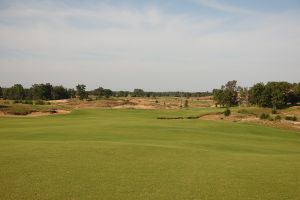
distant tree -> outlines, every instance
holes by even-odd
[[[50,83],[45,83],[47,84],[34,84],[30,89],[30,95],[32,99],[39,100],[48,100],[52,99],[52,95],[53,87]]]
[[[144,95],[146,97],[151,97],[152,93],[150,92],[145,92]]]
[[[219,105],[223,107],[224,107],[224,103],[223,98],[224,94],[222,93],[224,93],[222,89],[214,89],[213,92],[213,99],[217,108]]]
[[[54,86],[53,89],[52,94],[52,98],[56,100],[61,99],[66,99],[70,98],[70,94],[69,94],[67,89],[62,86]]]
[[[237,85],[237,81],[235,80],[231,81],[228,81],[226,85],[225,84],[224,93],[225,96],[224,97],[225,105],[230,106],[228,107],[233,106],[238,104],[238,96]]]
[[[124,97],[128,97],[129,95],[129,91],[124,91]]]
[[[145,92],[141,89],[134,89],[133,94],[132,92],[132,97],[144,97],[145,96]]]
[[[75,98],[76,96],[76,91],[73,89],[68,89],[68,94],[70,98]]]
[[[184,107],[187,108],[188,108],[189,104],[189,102],[187,98],[184,102]]]
[[[249,100],[250,104],[255,105],[262,106],[263,102],[263,93],[265,89],[265,87],[264,83],[258,83],[256,84],[252,87],[250,88],[249,93]]]
[[[265,85],[262,83],[258,83],[253,86],[249,91],[249,97],[250,103],[256,105],[264,107],[269,107],[274,109],[281,108],[288,105],[291,101],[293,97],[292,85],[290,83],[286,82],[269,82]]]
[[[117,91],[116,94],[117,97],[125,97],[125,92],[123,91]]]
[[[88,96],[88,94],[85,89],[86,87],[86,86],[82,84],[78,84],[76,87],[76,95],[82,100],[87,98]]]
[[[296,84],[298,83],[294,83],[291,87],[291,89],[288,94],[288,102],[293,105],[298,104],[296,103],[300,102],[300,83]]]
[[[16,84],[10,88],[8,88],[6,89],[4,94],[3,95],[5,99],[16,100],[23,100],[25,97],[25,92],[23,86],[20,84]]]
[[[98,89],[93,90],[92,94],[98,97],[103,97],[104,95],[104,88],[100,87],[96,88]]]
[[[216,104],[216,106],[218,105],[230,107],[231,106],[237,105],[238,101],[238,94],[237,81],[233,80],[234,81],[228,81],[226,85],[221,87],[221,89],[214,89],[213,92],[213,98]]]
[[[1,86],[0,88],[0,98],[4,97],[3,96],[3,92]]]
[[[279,108],[283,108],[281,107],[287,106],[288,102],[288,96],[291,88],[291,84],[287,82],[268,82],[265,89],[271,91],[271,99],[272,105],[269,107],[273,107],[274,109]]]
[[[113,93],[112,90],[108,89],[104,89],[103,91],[103,95],[107,98],[111,97],[112,95],[113,97]]]
[[[300,101],[300,81],[298,84],[294,84],[293,90],[296,97],[296,100],[298,104]]]
[[[238,101],[240,105],[249,105],[249,93],[248,88],[238,87],[238,93],[239,93],[238,97]]]

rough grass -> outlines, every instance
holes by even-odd
[[[0,104],[0,112],[11,115],[27,115],[33,112],[52,112],[58,109],[63,109],[70,110],[71,108],[66,106],[60,105],[34,105],[17,103],[13,104],[11,103],[7,103],[9,104]],[[3,103],[4,102],[0,102],[1,103]]]
[[[118,200],[151,199],[175,200],[190,199],[226,199],[224,200],[257,199],[300,199],[300,137],[299,133],[255,125],[239,124],[227,122],[216,122],[197,120],[157,120],[158,116],[174,117],[179,116],[196,116],[204,113],[218,110],[214,109],[156,110],[107,110],[78,110],[69,115],[51,116],[36,118],[0,118],[0,199],[10,200],[35,199],[70,199],[75,200],[114,199]]]

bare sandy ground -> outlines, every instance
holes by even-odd
[[[227,117],[226,117],[222,114],[211,114],[205,115],[199,118],[199,119],[213,121],[221,121],[240,122],[248,122],[263,125],[279,128],[283,128],[295,130],[299,131],[300,129],[300,122],[297,122],[285,120],[272,121],[268,120],[261,120],[258,118],[252,115],[245,115],[235,114],[235,113],[231,115]]]
[[[48,102],[53,103],[66,103],[70,101],[67,99],[62,99],[60,100],[51,100]]]
[[[140,109],[151,110],[158,109],[154,106],[148,105],[119,105],[121,106],[116,106],[112,108],[119,109]]]

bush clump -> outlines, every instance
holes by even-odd
[[[295,116],[287,116],[286,115],[285,120],[292,121],[297,121],[297,117]]]
[[[274,119],[277,121],[280,121],[282,119],[280,115],[276,115]]]
[[[224,116],[226,116],[226,117],[231,115],[231,110],[229,108],[226,108],[225,112],[224,110]]]
[[[15,100],[14,99],[13,104],[22,103],[22,101],[20,100]]]
[[[272,109],[271,113],[273,114],[277,114],[277,110],[276,109]]]
[[[170,120],[181,119],[185,119],[182,117],[157,117],[157,119],[166,120]]]
[[[269,119],[270,117],[270,115],[265,113],[262,113],[260,116],[261,121],[262,120]]]
[[[31,104],[32,106],[33,102],[32,100],[26,100],[21,102],[24,104]]]
[[[238,110],[238,113],[243,114],[250,114],[250,112],[249,111],[245,109],[240,109],[242,110]]]
[[[36,100],[35,103],[35,105],[45,105],[45,102],[42,100]]]
[[[32,112],[34,111],[25,107],[11,107],[10,109],[6,111],[6,113],[14,115],[27,115],[31,113]]]
[[[188,119],[199,119],[199,116],[190,116],[188,117],[186,118]]]
[[[184,108],[185,108],[189,107],[189,103],[187,99],[184,101]]]

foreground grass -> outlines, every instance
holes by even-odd
[[[0,199],[85,199],[179,199],[281,199],[300,199],[300,137],[299,133],[254,125],[196,120],[158,120],[157,117],[195,116],[199,114],[219,110],[210,109],[176,110],[78,110],[69,115],[51,116],[36,118],[0,118]]]

